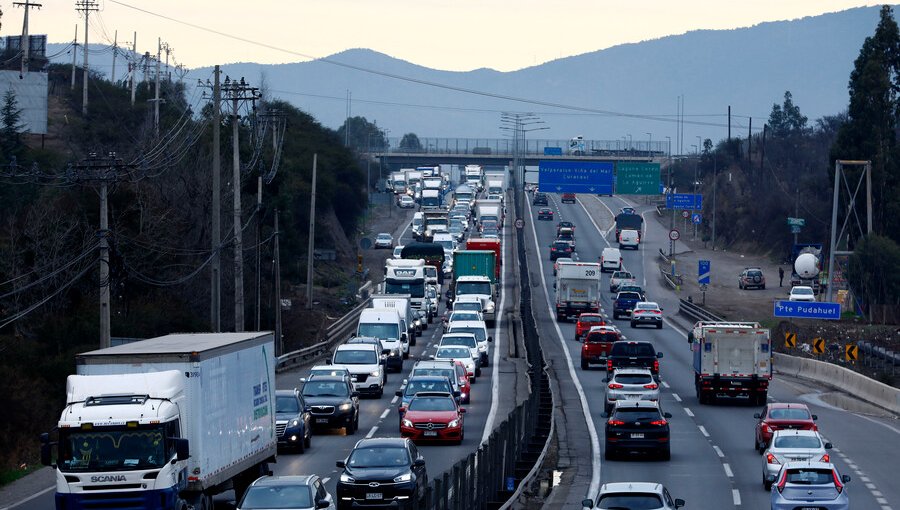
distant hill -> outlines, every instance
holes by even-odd
[[[795,102],[811,120],[845,110],[848,100],[847,84],[852,65],[865,38],[875,32],[880,7],[875,6],[731,30],[702,30],[578,55],[511,72],[478,69],[466,73],[430,69],[366,49],[353,49],[330,56],[329,60],[415,79],[495,94],[629,114],[657,116],[675,116],[677,96],[684,94],[685,120],[721,126],[685,124],[684,151],[691,151],[697,135],[716,140],[724,137],[727,107],[732,105],[734,135],[747,135],[747,116],[753,116],[753,127],[762,127],[774,103],[781,103],[784,91],[791,90]],[[550,129],[528,134],[528,138],[566,139],[579,133],[589,139],[620,139],[629,133],[635,141],[648,139],[647,131],[659,142],[667,135],[675,139],[675,123],[614,115],[595,115],[471,94],[409,82],[316,61],[277,65],[239,63],[223,65],[224,73],[260,84],[262,74],[272,95],[286,100],[309,112],[325,125],[336,129],[345,121],[347,89],[352,93],[352,114],[374,119],[396,138],[409,131],[428,137],[502,138],[498,110],[538,112]],[[212,75],[210,66],[192,70],[185,79],[191,85]],[[91,56],[100,71],[108,72],[112,54],[102,52]],[[64,46],[50,44],[47,53],[56,53]],[[71,54],[61,54],[58,61],[71,63]],[[125,68],[120,57],[117,67],[119,76]]]

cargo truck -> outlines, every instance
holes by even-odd
[[[486,189],[488,194],[498,194],[502,195],[505,191],[506,187],[505,177],[505,173],[488,173],[485,175]]]
[[[571,317],[576,317],[582,313],[599,313],[600,289],[601,273],[599,264],[595,263],[569,262],[561,262],[558,268],[554,287],[556,291],[556,301],[555,305],[557,322],[567,320]]]
[[[449,227],[449,213],[447,209],[440,207],[422,207],[421,211],[424,217],[424,231],[420,241],[428,243],[433,242],[433,236],[436,230],[448,231]]]
[[[58,422],[56,441],[51,442],[49,434],[41,434],[41,461],[56,470],[56,508],[68,510],[103,508],[128,509],[212,509],[212,495],[233,488],[238,502],[251,482],[269,472],[268,463],[275,461],[278,435],[274,406],[275,376],[274,337],[271,332],[172,334],[76,355],[76,373],[67,377],[66,403]],[[56,464],[52,463],[54,446],[56,450]]]
[[[442,197],[439,189],[429,189],[425,188],[421,193],[420,205],[423,207],[440,207],[442,204]]]
[[[490,277],[481,275],[474,275],[470,276],[458,276],[455,280],[452,292],[455,297],[467,296],[476,297],[482,301],[483,317],[488,326],[494,327],[496,316],[494,297],[496,296],[497,288],[492,282]]]
[[[454,263],[453,263],[455,279],[465,276],[483,276],[488,278],[492,284],[496,284],[498,280],[496,270],[496,252],[487,250],[458,250],[453,253]]]
[[[695,376],[695,391],[701,405],[714,402],[717,397],[738,397],[748,399],[752,405],[764,405],[767,400],[767,391],[772,375],[772,355],[770,331],[755,322],[714,322],[700,321],[695,324],[688,337],[693,353],[693,361]]]
[[[493,283],[500,282],[501,275],[502,257],[501,251],[502,247],[500,239],[469,238],[466,242],[466,250],[487,250],[495,252],[494,271]]]
[[[382,294],[408,295],[412,307],[417,313],[418,320],[417,329],[418,333],[428,328],[427,324],[432,321],[430,301],[425,292],[425,261],[420,259],[416,260],[402,259],[386,259],[385,264],[385,279],[382,288]]]
[[[398,172],[392,172],[390,180],[391,187],[395,195],[399,195],[406,194],[407,188],[407,184],[406,175],[405,171],[402,170]]]
[[[623,230],[634,230],[638,232],[637,241],[639,243],[643,235],[643,219],[640,215],[632,213],[620,213],[615,218],[615,226],[616,242],[620,242],[620,235]]]
[[[479,191],[483,190],[483,167],[480,165],[466,165],[464,170],[465,174],[465,183]]]

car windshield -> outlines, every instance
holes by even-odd
[[[390,240],[391,238],[392,237],[388,234],[379,234],[377,237],[378,240]]]
[[[412,297],[423,297],[425,290],[424,278],[411,281],[407,281],[392,279],[385,279],[385,294],[408,294]]]
[[[457,311],[465,310],[469,310],[478,312],[482,312],[482,307],[481,303],[477,302],[461,302],[453,304],[454,313]]]
[[[410,466],[410,460],[406,449],[401,447],[378,446],[376,447],[361,447],[353,450],[347,462],[348,466],[354,468],[364,468]]]
[[[437,276],[437,271],[436,267],[432,266],[425,266],[425,273],[426,277],[432,278],[436,278]]]
[[[649,303],[640,303],[636,305],[636,309],[641,310],[656,310],[658,309],[658,305]]]
[[[456,405],[453,398],[445,397],[417,397],[412,400],[408,406],[408,410],[413,411],[452,411],[456,410]]]
[[[772,408],[769,413],[769,419],[794,420],[810,420],[810,415],[808,409],[796,408]]]
[[[634,357],[646,357],[655,356],[656,353],[652,345],[644,343],[628,343],[618,342],[613,346],[612,353],[616,355]]]
[[[473,337],[465,336],[447,336],[441,339],[440,345],[445,346],[463,346],[472,348],[476,347],[476,342]]]
[[[413,370],[412,376],[438,376],[445,377],[449,380],[453,378],[455,374],[455,369],[447,367],[449,368],[417,368]]]
[[[419,392],[450,392],[449,381],[427,380],[410,380],[407,385],[405,391],[406,395],[414,395]]]
[[[138,469],[160,468],[173,458],[175,452],[171,442],[167,438],[167,424],[154,424],[152,425],[139,425],[135,428],[99,426],[89,430],[61,428],[59,432],[59,469],[64,472],[109,471],[124,471]]]
[[[378,364],[378,358],[374,350],[338,350],[334,356],[334,364],[360,364],[373,365]]]
[[[474,334],[477,341],[482,342],[486,340],[486,333],[484,329],[476,327],[451,327],[449,333],[470,333]]]
[[[397,324],[379,323],[362,323],[358,325],[357,335],[363,337],[370,337],[382,339],[399,339],[399,328]]]
[[[747,276],[751,277],[762,276],[762,272],[760,271],[748,271],[747,274]]]
[[[489,282],[457,282],[456,287],[456,295],[491,295],[491,286]]]
[[[348,389],[346,384],[333,381],[317,381],[313,380],[304,384],[302,394],[305,397],[346,397],[348,394]]]
[[[437,358],[461,358],[470,357],[471,353],[469,349],[457,347],[440,347],[435,356]]]
[[[578,320],[578,322],[585,323],[598,323],[603,322],[603,318],[599,316],[580,316]]]
[[[633,492],[622,494],[608,494],[601,496],[597,506],[599,509],[622,510],[655,510],[664,508],[660,496],[652,493],[641,493]]]
[[[307,485],[259,485],[248,488],[239,506],[242,509],[282,509],[309,508],[313,507],[311,490]]]
[[[469,310],[463,311],[456,311],[451,314],[449,318],[449,322],[458,321],[475,321],[480,320],[479,314],[477,311]]]
[[[622,421],[629,423],[652,421],[660,420],[661,416],[658,410],[651,408],[635,408],[623,407],[625,408],[620,408],[615,411],[615,418]]]
[[[814,436],[802,435],[804,436],[779,436],[774,439],[773,444],[775,448],[795,448],[816,449],[821,447],[820,439]]]
[[[811,288],[807,288],[795,287],[792,291],[793,294],[798,295],[813,295],[813,292]]]
[[[830,469],[796,468],[798,469],[789,469],[786,474],[786,479],[787,483],[803,485],[813,485],[834,484],[834,477]]]
[[[653,382],[651,374],[615,374],[614,381],[621,384],[648,384]]]
[[[292,396],[276,396],[276,413],[300,413],[299,401],[296,397]]]

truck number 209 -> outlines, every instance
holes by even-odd
[[[590,276],[588,277],[595,276],[596,276],[596,271],[594,270],[586,270],[585,272],[585,276]]]

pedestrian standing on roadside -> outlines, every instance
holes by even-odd
[[[784,271],[782,267],[779,267],[778,274],[779,272],[779,287],[782,287],[784,275]]]

